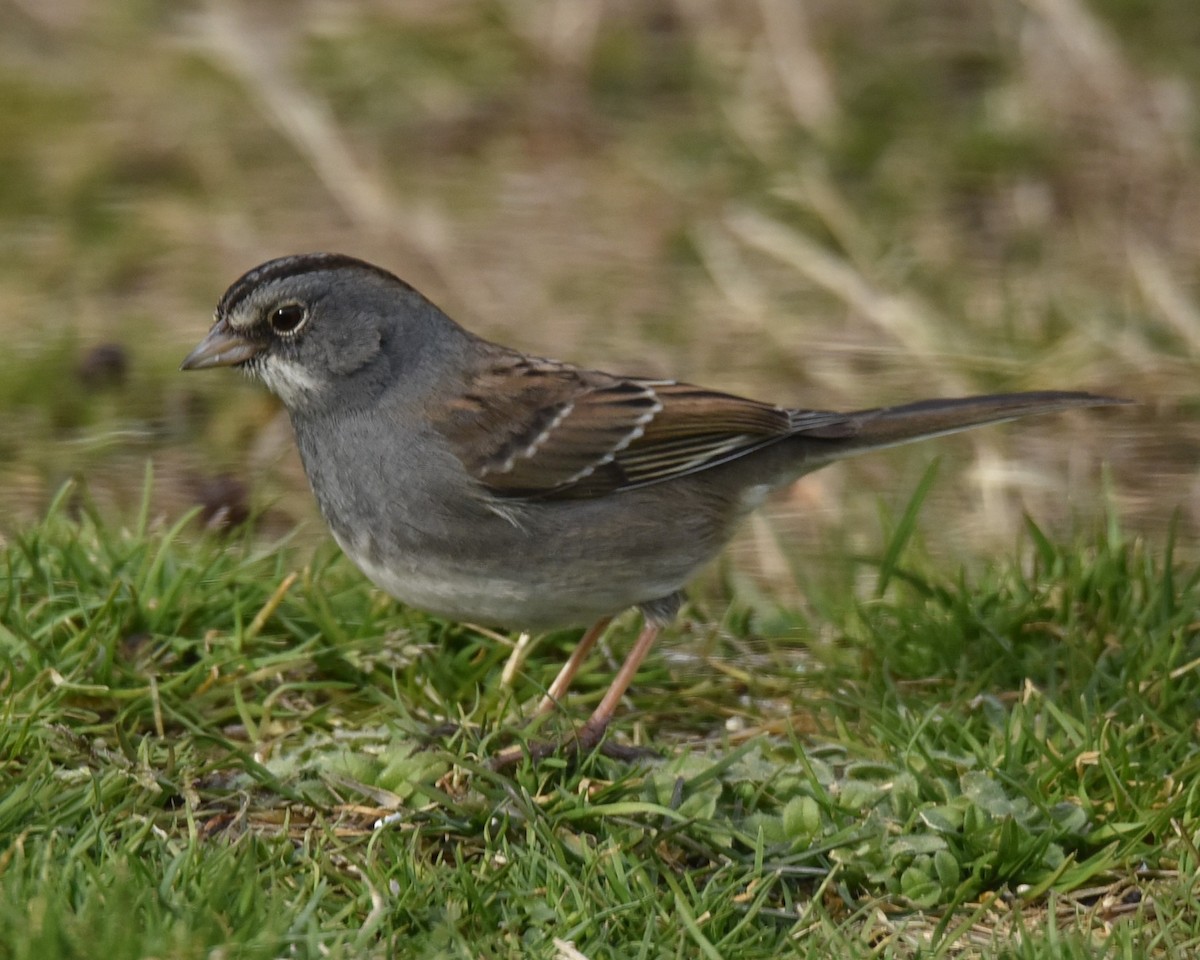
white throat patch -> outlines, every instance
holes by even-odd
[[[322,390],[324,384],[315,378],[298,364],[275,356],[263,356],[255,366],[255,372],[265,385],[289,407],[302,405]]]

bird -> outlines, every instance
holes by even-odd
[[[617,707],[660,631],[676,617],[686,584],[721,551],[741,520],[774,490],[844,457],[1030,415],[1127,402],[1080,391],[1043,391],[931,400],[848,412],[788,407],[673,380],[618,375],[521,353],[468,332],[412,286],[384,268],[341,253],[307,253],[274,258],[244,273],[221,296],[210,331],[182,362],[183,371],[233,366],[263,383],[286,407],[311,490],[336,543],[371,582],[406,605],[452,620],[530,631],[570,627],[587,628],[539,703],[539,715],[554,710],[614,616],[635,607],[644,620],[633,646],[589,718],[568,738],[533,748],[536,758],[557,750],[590,751],[601,745]],[[518,755],[511,749],[498,760],[509,763]]]

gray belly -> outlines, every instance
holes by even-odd
[[[660,522],[615,537],[612,528],[598,529],[591,515],[597,511],[565,509],[549,524],[543,515],[516,528],[506,520],[474,517],[452,533],[432,534],[427,531],[403,536],[351,535],[342,524],[332,525],[339,546],[373,583],[407,605],[449,618],[523,629],[584,625],[638,604],[657,600],[680,590],[721,544],[710,550],[682,549],[672,539],[673,528]],[[681,530],[687,541],[696,546],[696,538]]]
[[[684,580],[665,582],[659,578],[627,580],[609,577],[599,581],[576,575],[567,581],[537,562],[520,564],[521,574],[514,574],[515,561],[497,570],[493,565],[450,561],[427,553],[381,562],[370,558],[375,551],[361,552],[338,540],[343,549],[364,574],[381,589],[409,606],[451,619],[521,629],[546,629],[555,627],[585,625],[629,607],[670,594],[683,585]]]
[[[725,501],[710,486],[689,479],[671,482],[672,496],[663,498],[661,487],[628,491],[597,499],[524,502],[492,499],[469,483],[449,454],[421,443],[422,459],[338,456],[339,445],[314,449],[310,437],[297,430],[302,456],[315,496],[339,546],[372,582],[407,605],[449,618],[523,629],[584,625],[632,606],[658,600],[678,591],[720,550],[743,506]],[[379,451],[396,446],[365,436],[354,440],[353,450]],[[344,423],[340,436],[345,438],[357,425]]]

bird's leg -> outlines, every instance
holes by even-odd
[[[611,622],[612,617],[602,617],[585,632],[543,697],[536,710],[536,716],[543,716],[560,704],[565,697],[573,680],[594,646]]]
[[[526,755],[535,761],[559,751],[578,754],[592,750],[602,739],[619,703],[653,645],[662,627],[674,618],[682,602],[682,595],[677,593],[638,605],[645,618],[643,628],[613,681],[591,716],[576,734],[558,743],[544,741],[506,748],[492,758],[492,768],[501,769],[513,765]],[[587,631],[569,660],[551,686],[548,697],[552,702],[563,694],[587,653],[610,622],[606,618]],[[634,759],[645,754],[644,750],[605,744],[602,752],[618,759]]]
[[[577,734],[577,749],[581,752],[586,752],[594,748],[601,740],[621,699],[632,682],[640,666],[656,640],[662,626],[655,620],[648,617],[634,645],[598,706]]]
[[[502,769],[517,763],[526,752],[535,761],[558,751],[577,753],[585,753],[593,749],[600,743],[618,705],[652,646],[661,628],[656,621],[648,619],[631,650],[597,708],[575,736],[566,737],[561,743],[543,741],[529,744],[524,747],[509,747],[496,754],[492,760],[493,769]],[[619,759],[633,759],[645,752],[635,748],[620,748],[615,746],[611,754]],[[580,646],[593,634],[598,637],[606,624],[598,624],[586,633]],[[566,672],[565,666],[559,677]],[[593,636],[589,643],[596,642]]]
[[[600,619],[587,629],[555,678],[537,707],[536,716],[543,716],[555,709],[565,697],[574,678],[597,642],[613,619],[610,615]],[[502,769],[518,762],[527,751],[518,746],[511,746],[498,752],[492,759],[492,768]],[[559,745],[555,742],[543,741],[529,744],[527,748],[529,754],[535,761],[556,751]]]

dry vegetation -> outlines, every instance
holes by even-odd
[[[812,406],[859,407],[921,395],[1049,386],[1090,388],[1139,398],[1141,409],[992,431],[944,448],[968,470],[936,496],[957,544],[1009,543],[1023,509],[1065,529],[1075,506],[1090,514],[1103,462],[1112,466],[1115,506],[1135,526],[1159,527],[1177,505],[1195,529],[1197,429],[1191,424],[1200,318],[1195,299],[1200,248],[1194,47],[1200,18],[1186,2],[1148,5],[1051,0],[965,5],[947,2],[532,2],[86,4],[64,0],[0,10],[1,332],[5,339],[0,497],[8,527],[37,514],[64,477],[82,474],[103,502],[136,498],[146,455],[157,458],[161,509],[170,515],[210,496],[215,462],[235,475],[284,527],[310,510],[283,425],[269,399],[235,386],[181,382],[173,364],[202,330],[217,294],[239,271],[275,253],[322,248],[349,251],[393,267],[473,328],[536,351],[615,368],[673,375]],[[818,474],[776,508],[807,528],[875,533],[872,497],[845,498],[848,485],[905,496],[930,449]],[[86,375],[89,349],[115,342],[128,354],[120,386]]]

